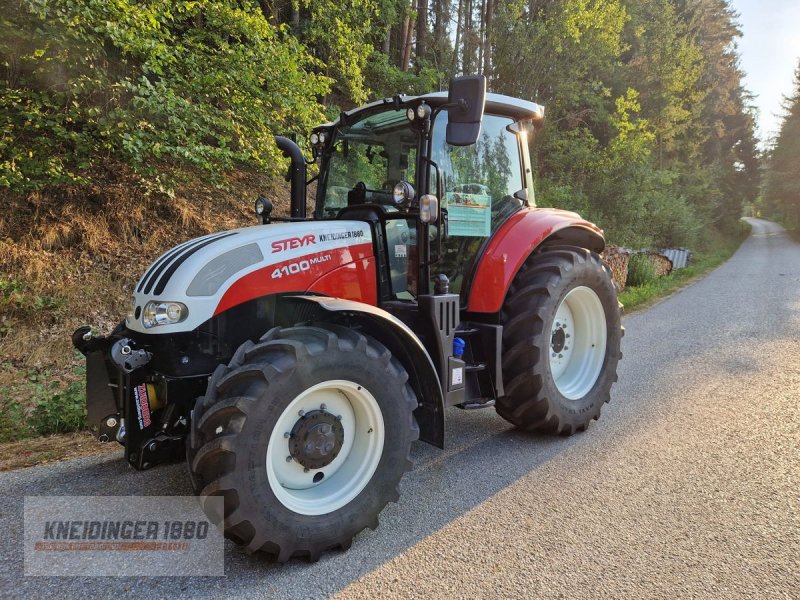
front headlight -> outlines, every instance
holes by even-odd
[[[150,328],[161,325],[175,324],[184,321],[188,316],[188,309],[184,304],[177,302],[154,302],[150,301],[145,307],[142,314],[142,321],[145,328]]]

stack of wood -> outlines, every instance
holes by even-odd
[[[657,253],[647,253],[647,255],[655,267],[656,277],[662,277],[668,275],[671,271],[673,267],[672,261],[670,261],[667,257]]]
[[[602,257],[607,266],[609,267],[612,273],[613,279],[619,291],[624,289],[627,276],[629,262],[631,254],[630,250],[624,249],[617,246],[610,245],[605,247]]]

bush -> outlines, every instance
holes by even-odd
[[[626,287],[635,286],[642,286],[657,280],[656,266],[648,256],[643,254],[632,255],[628,264],[628,272],[626,282]]]
[[[77,368],[74,373],[77,380],[64,383],[62,378],[53,377],[47,370],[29,369],[23,381],[0,388],[0,442],[14,441],[40,435],[76,431],[86,428],[86,403],[84,382],[85,376],[85,368]]]
[[[83,382],[74,382],[69,384],[64,391],[46,395],[38,401],[30,417],[30,425],[37,434],[43,435],[54,433],[61,433],[80,430],[86,426],[86,400]]]
[[[0,443],[5,442],[14,441],[28,437],[32,435],[24,409],[19,402],[2,396],[6,395],[0,389]]]
[[[132,0],[18,0],[3,10],[0,24],[0,82],[0,185],[24,192],[46,185],[87,181],[110,158],[132,167],[138,173],[164,180],[165,174],[186,167],[218,175],[243,163],[268,172],[279,155],[271,136],[278,131],[302,133],[322,119],[316,98],[329,90],[329,79],[314,73],[318,63],[295,38],[262,17],[257,3],[240,3],[227,0],[155,0],[143,3]]]

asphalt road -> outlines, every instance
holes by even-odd
[[[23,578],[21,539],[22,498],[26,495],[189,495],[183,464],[137,474],[115,455],[80,459],[0,475],[0,548],[0,591],[4,596],[113,597],[159,598],[173,595],[300,598],[401,596],[406,597],[729,597],[800,598],[800,246],[787,238],[776,224],[752,219],[753,234],[731,260],[710,275],[650,309],[627,317],[620,376],[610,405],[586,433],[563,439],[517,433],[491,411],[450,411],[446,451],[418,443],[412,454],[417,466],[402,482],[400,502],[385,509],[378,530],[360,533],[349,552],[327,554],[317,563],[271,564],[228,545],[225,578]]]

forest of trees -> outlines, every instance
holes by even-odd
[[[764,179],[763,192],[760,202],[767,215],[782,221],[785,226],[795,233],[800,233],[800,63],[796,71],[792,96],[786,99],[785,113],[778,136],[768,153],[766,164],[766,174]]]
[[[537,101],[547,107],[546,125],[534,142],[538,205],[574,209],[603,226],[613,242],[631,245],[702,245],[712,227],[723,234],[734,229],[744,203],[754,200],[760,185],[753,116],[738,64],[736,17],[726,0],[195,0],[6,0],[0,21],[0,186],[19,194],[50,187],[98,183],[117,164],[139,175],[144,185],[170,186],[179,176],[209,175],[220,183],[232,169],[253,169],[274,173],[278,156],[271,137],[278,132],[305,135],[309,127],[351,106],[381,96],[446,89],[450,76],[465,73],[485,73],[492,91]],[[775,202],[782,202],[780,177],[770,178]],[[782,151],[780,140],[773,155],[773,173],[779,173]],[[793,128],[800,127],[796,95]],[[799,139],[787,129],[786,144]]]

